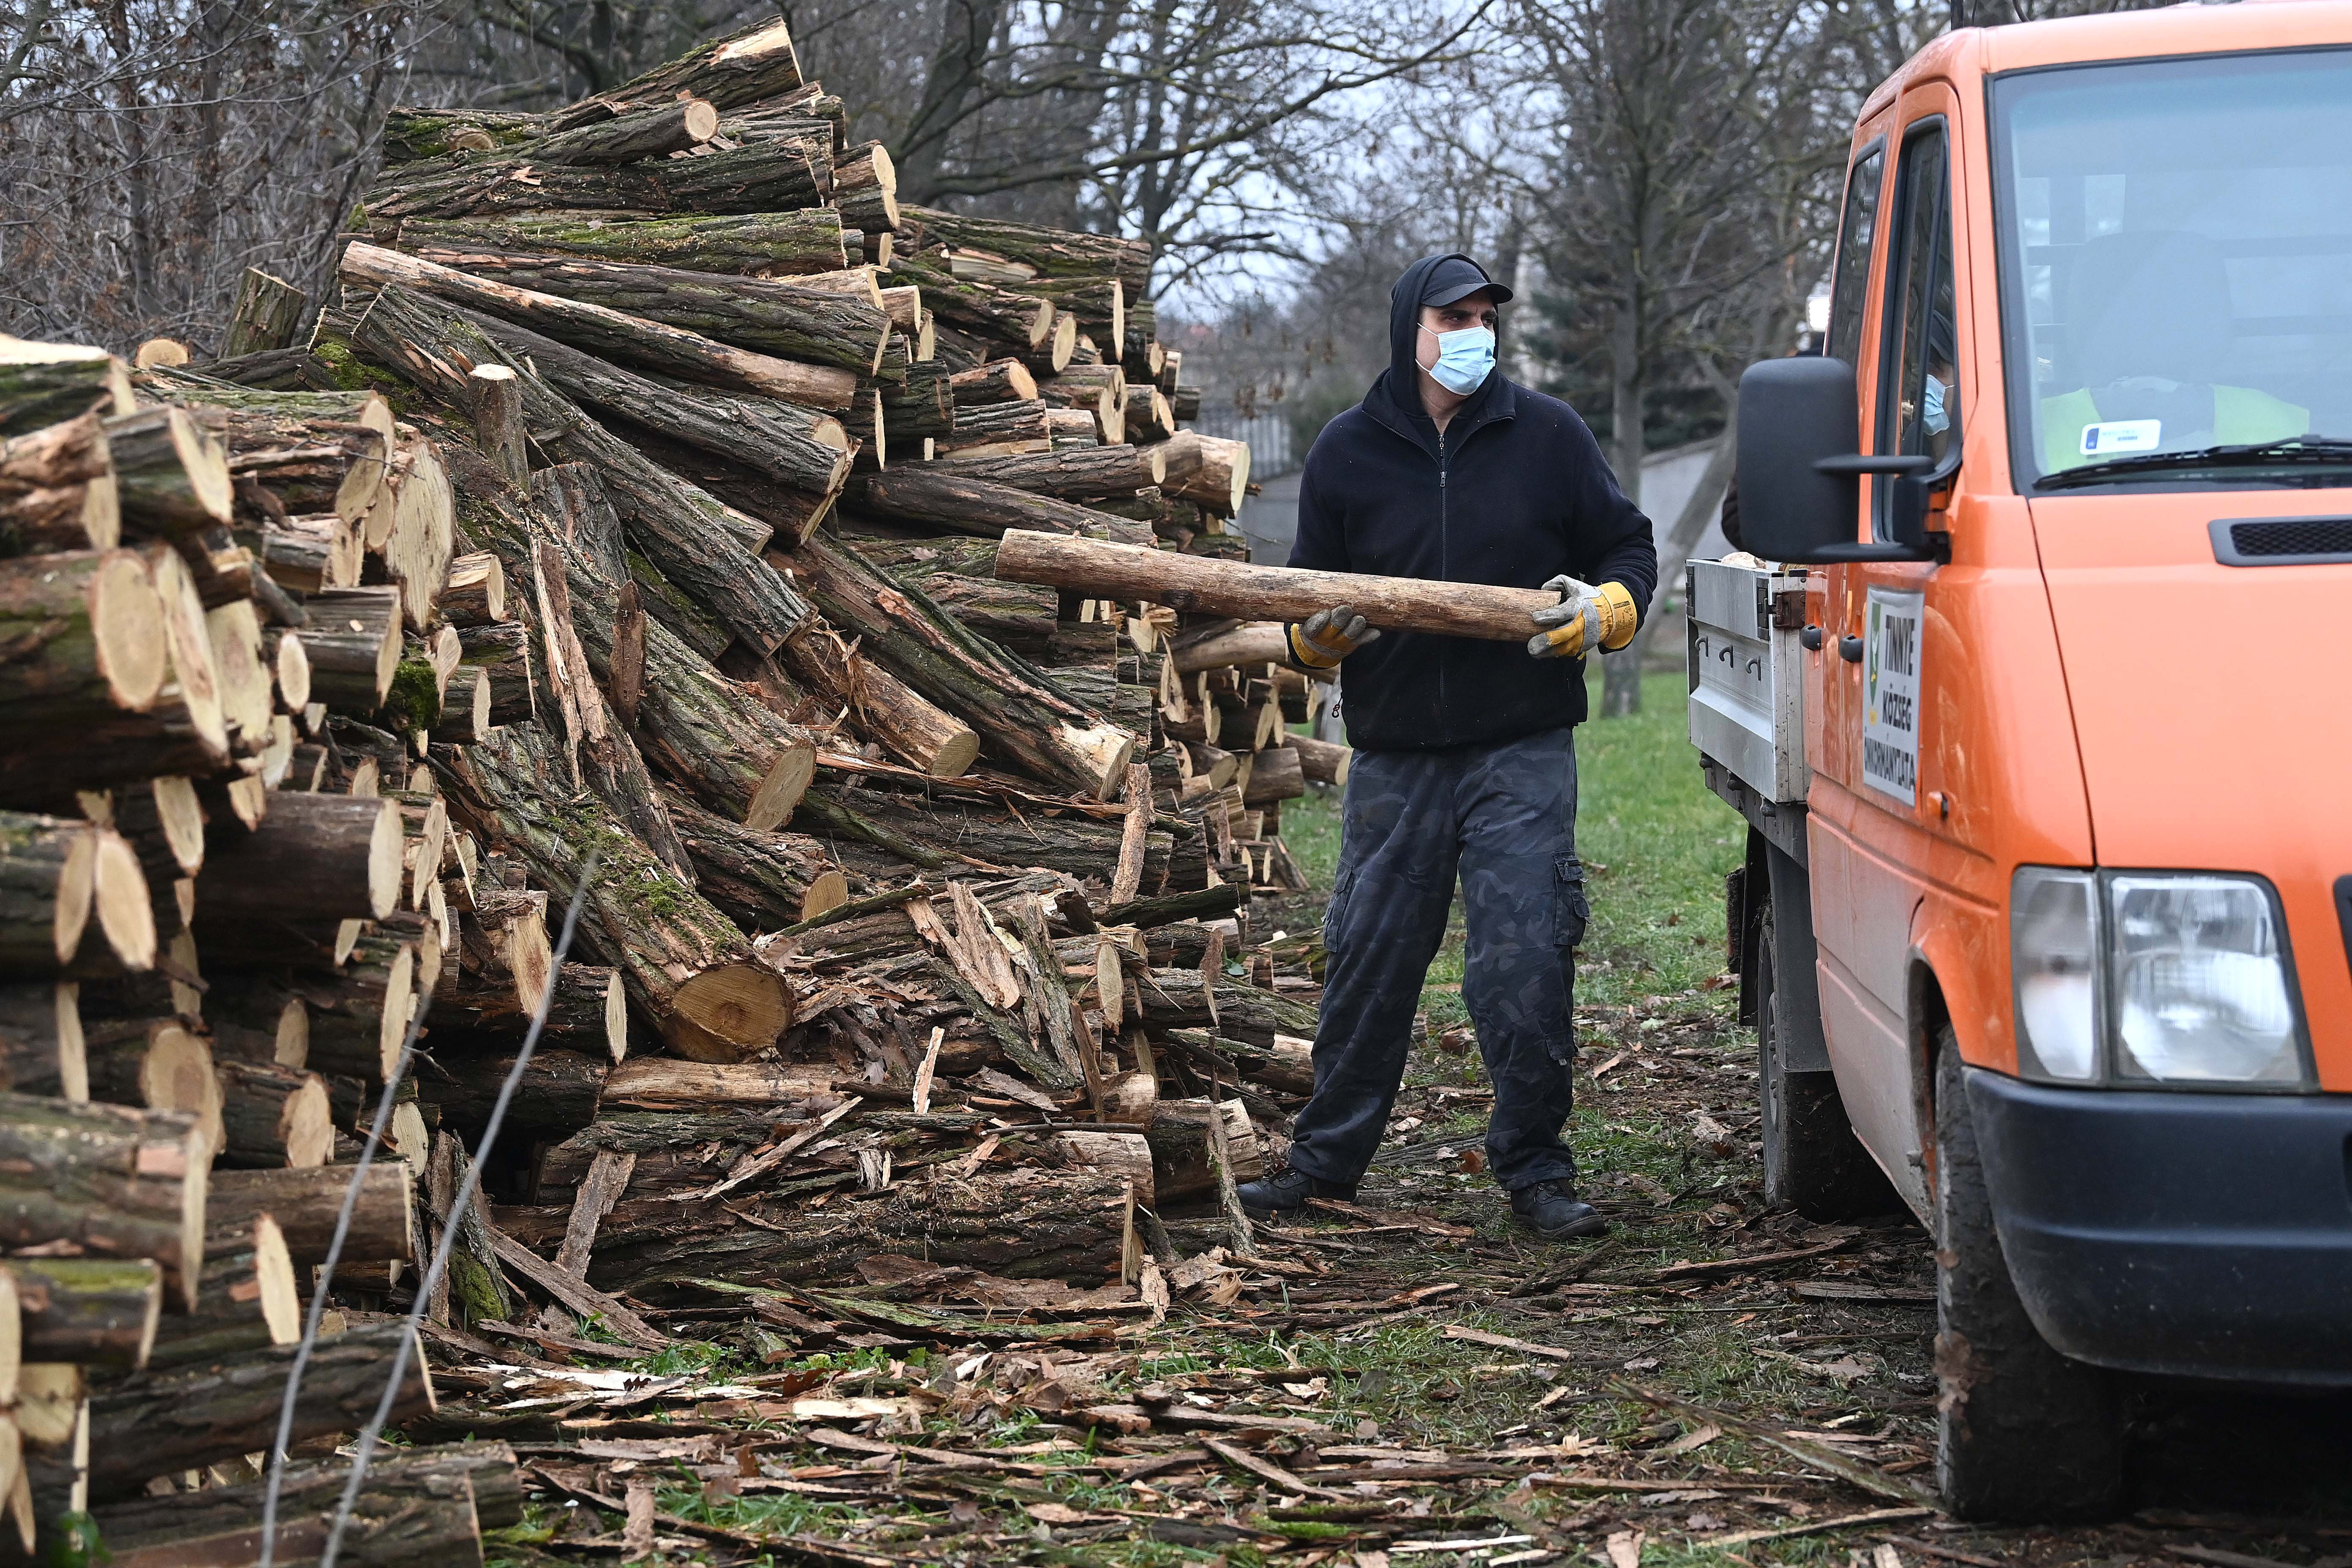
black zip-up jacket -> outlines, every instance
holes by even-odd
[[[1651,522],[1621,490],[1588,426],[1567,403],[1512,384],[1497,368],[1454,414],[1443,438],[1421,405],[1414,342],[1425,276],[1444,257],[1427,258],[1408,269],[1391,291],[1391,364],[1360,402],[1321,431],[1305,463],[1291,567],[1533,588],[1563,573],[1591,584],[1622,583],[1644,617],[1657,581]],[[1586,716],[1582,659],[1531,658],[1523,645],[1391,630],[1345,659],[1342,709],[1350,744],[1363,750],[1426,750],[1503,742],[1581,721]]]

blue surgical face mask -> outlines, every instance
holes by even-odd
[[[1923,399],[1923,422],[1927,432],[1938,436],[1948,429],[1948,418],[1945,409],[1946,388],[1942,383],[1932,375],[1926,378]]]
[[[1423,324],[1420,330],[1430,332],[1438,340],[1439,360],[1428,372],[1438,384],[1456,395],[1465,395],[1476,390],[1495,366],[1496,340],[1494,331],[1481,326],[1440,333]]]

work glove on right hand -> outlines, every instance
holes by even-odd
[[[1293,659],[1304,668],[1327,670],[1339,665],[1345,657],[1382,635],[1348,604],[1313,613],[1304,623],[1291,624],[1286,630]]]
[[[1561,594],[1559,605],[1531,613],[1531,620],[1544,629],[1529,639],[1527,651],[1532,658],[1577,658],[1591,652],[1622,648],[1631,640],[1639,620],[1630,592],[1615,582],[1595,586],[1564,574],[1548,581],[1542,587]]]

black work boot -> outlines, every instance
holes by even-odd
[[[1552,1241],[1599,1237],[1608,1232],[1606,1220],[1589,1204],[1577,1198],[1571,1183],[1563,1179],[1542,1180],[1511,1193],[1511,1209],[1517,1222],[1534,1230],[1541,1238]]]
[[[1310,1197],[1353,1203],[1358,1195],[1356,1187],[1316,1179],[1297,1169],[1287,1168],[1272,1176],[1242,1184],[1237,1188],[1238,1198],[1245,1209],[1256,1214],[1276,1214],[1294,1212],[1304,1208]]]

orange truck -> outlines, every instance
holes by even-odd
[[[2288,1],[2135,12],[1949,34],[1872,94],[1851,142],[1824,353],[1754,365],[1740,384],[1738,470],[1746,556],[1690,565],[1691,729],[1711,784],[1752,827],[1728,904],[1744,1013],[1759,1027],[1766,1183],[1772,1198],[1822,1218],[1904,1203],[1932,1230],[1938,1270],[1939,1487],[1964,1517],[2048,1520],[2105,1513],[2125,1496],[2119,1390],[2145,1373],[2263,1385],[2352,1385],[2352,5]]]

